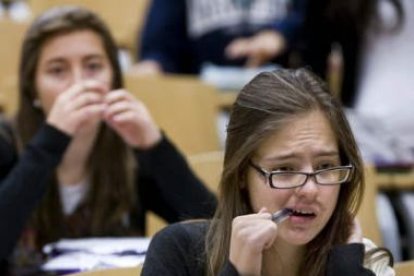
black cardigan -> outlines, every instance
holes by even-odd
[[[12,251],[20,235],[22,230],[35,207],[45,192],[48,181],[53,174],[71,140],[69,136],[49,125],[44,125],[27,146],[21,156],[17,157],[16,149],[11,141],[0,135],[0,215],[2,222],[0,226],[0,261],[2,264]],[[136,151],[136,157],[139,163],[139,173],[137,178],[138,204],[133,224],[145,230],[145,214],[148,210],[152,210],[170,223],[189,218],[208,217],[212,216],[216,206],[216,198],[199,180],[192,172],[183,157],[169,141],[165,136],[161,141],[151,149],[143,151]]]
[[[169,226],[158,233],[154,237],[147,252],[141,276],[164,275],[162,276],[174,275],[187,276],[198,275],[205,275],[204,267],[205,265],[204,244],[206,234],[209,224],[206,220],[201,222],[177,223]],[[327,276],[371,276],[375,275],[372,271],[364,268],[362,264],[364,256],[364,245],[355,243],[334,247],[329,254],[327,264]],[[227,261],[218,275],[239,275],[237,271],[230,261]]]

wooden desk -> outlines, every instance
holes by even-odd
[[[71,276],[136,276],[141,274],[142,266],[143,265],[140,265],[135,267],[121,268],[117,268],[105,269],[90,271],[82,272],[68,275]]]

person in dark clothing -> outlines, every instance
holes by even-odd
[[[20,102],[15,125],[15,139],[8,139],[8,131],[2,129],[0,139],[0,214],[2,221],[0,228],[0,257],[2,264],[9,258],[19,238],[19,242],[12,259],[16,266],[23,266],[36,260],[43,245],[63,238],[145,235],[145,215],[150,209],[170,223],[189,218],[212,217],[216,204],[215,197],[192,172],[184,158],[155,123],[144,104],[123,88],[121,72],[117,59],[117,48],[106,26],[94,13],[80,7],[64,6],[48,10],[37,18],[28,30],[23,44],[19,75]]]
[[[187,74],[198,74],[204,62],[222,66],[243,66],[256,67],[270,62],[285,63],[286,54],[295,42],[297,32],[301,26],[307,0],[282,1],[278,0],[215,0],[211,1],[195,0],[188,1],[184,0],[173,1],[165,0],[153,0],[151,4],[142,33],[138,42],[140,46],[138,53],[139,61],[134,70],[138,72],[150,73],[157,73],[161,72]]]
[[[363,239],[360,227],[355,218],[362,197],[364,182],[363,167],[354,138],[340,104],[328,91],[324,83],[307,69],[290,70],[282,69],[274,71],[261,73],[242,89],[233,106],[228,127],[223,171],[219,189],[219,203],[214,218],[208,221],[193,221],[171,225],[157,234],[152,240],[144,263],[142,275],[389,275],[393,275],[392,258],[388,251],[376,247],[369,240]],[[284,213],[283,220],[279,217],[279,209]]]
[[[313,0],[308,3],[304,18],[302,39],[303,49],[303,62],[311,67],[314,72],[323,77],[327,77],[328,71],[328,58],[334,45],[338,45],[337,50],[341,50],[343,66],[342,73],[342,81],[340,89],[341,93],[341,100],[345,107],[353,107],[357,99],[358,87],[361,74],[361,61],[363,53],[363,49],[369,28],[381,29],[384,25],[377,11],[380,0],[369,0],[365,1],[353,0],[346,1],[336,0]],[[397,19],[390,31],[395,31],[402,26],[404,18],[403,8],[400,0],[386,0],[394,6],[397,15]]]

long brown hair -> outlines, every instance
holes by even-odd
[[[34,107],[33,103],[37,96],[35,81],[36,70],[42,48],[46,41],[58,36],[82,30],[91,30],[99,36],[110,63],[113,72],[112,89],[122,88],[123,84],[121,72],[117,57],[117,48],[107,27],[97,15],[83,8],[71,6],[61,6],[46,11],[35,20],[27,32],[22,47],[19,72],[19,87],[20,99],[17,117],[17,129],[21,149],[27,144],[45,121],[45,114],[40,108]],[[87,226],[80,235],[92,235],[96,236],[114,234],[122,223],[134,204],[136,194],[133,177],[133,162],[131,156],[131,151],[118,135],[105,124],[101,124],[97,139],[88,160],[87,167],[90,187],[83,206],[87,213],[85,218]],[[46,194],[35,212],[32,225],[38,236],[38,245],[58,239],[66,231],[63,227],[63,215],[61,209],[56,176],[53,176],[48,186]]]
[[[306,255],[300,269],[302,275],[324,275],[328,251],[335,245],[345,243],[350,234],[352,223],[362,199],[364,183],[363,178],[363,168],[354,137],[340,105],[328,91],[325,84],[311,72],[305,69],[291,70],[282,69],[277,71],[261,73],[243,88],[233,106],[227,131],[224,165],[219,192],[219,204],[207,234],[206,243],[206,251],[207,259],[206,270],[208,275],[216,275],[229,255],[231,228],[233,217],[252,213],[252,209],[245,189],[240,188],[246,177],[248,162],[260,145],[270,134],[283,128],[286,122],[294,116],[307,113],[314,110],[319,110],[326,116],[336,137],[343,164],[352,164],[355,168],[352,180],[348,183],[341,186],[337,204],[332,216],[324,228],[307,246]]]

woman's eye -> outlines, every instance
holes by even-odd
[[[62,67],[53,67],[51,68],[50,68],[47,70],[48,74],[54,75],[55,76],[59,76],[63,74],[64,72],[64,68]]]
[[[325,163],[321,163],[321,164],[317,166],[316,170],[330,169],[331,168],[336,167],[339,165],[334,162],[327,162]]]
[[[103,66],[102,65],[101,63],[91,63],[87,65],[87,69],[90,71],[97,71],[101,70]]]
[[[292,171],[295,171],[295,168],[292,166],[277,166],[279,167],[275,167],[271,170],[273,171],[280,172]]]

